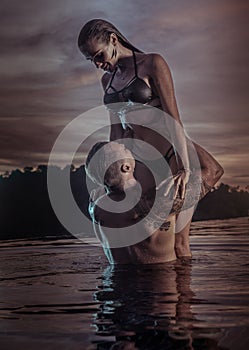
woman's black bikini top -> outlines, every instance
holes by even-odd
[[[113,103],[124,102],[133,102],[138,103],[145,104],[152,100],[155,96],[152,90],[143,79],[139,78],[137,72],[137,66],[135,53],[133,50],[133,54],[134,66],[135,76],[127,83],[125,87],[120,90],[116,90],[112,85],[112,83],[116,73],[116,69],[113,74],[111,79],[105,91],[104,98],[104,103],[105,105]],[[114,92],[108,92],[111,88]]]
[[[118,114],[119,117],[124,128],[128,125],[126,118],[127,112],[138,109],[145,108],[155,108],[153,107],[145,106],[138,105],[140,104],[145,105],[155,98],[158,98],[144,80],[138,77],[137,70],[137,66],[135,53],[133,50],[133,56],[135,76],[127,83],[125,87],[120,90],[116,90],[112,85],[112,83],[116,73],[116,69],[114,72],[110,81],[110,82],[105,90],[104,99],[104,104],[107,105],[107,108]],[[168,164],[175,153],[172,145],[164,157]],[[155,116],[156,121],[155,122],[157,126],[161,124],[158,124],[158,116]],[[124,106],[121,104],[115,105],[111,105],[120,102],[124,102]],[[146,124],[152,122],[150,121],[146,120],[142,123]],[[154,106],[161,109],[161,105]],[[108,93],[111,88],[114,92]]]

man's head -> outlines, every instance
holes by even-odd
[[[122,144],[115,142],[98,142],[93,146],[88,155],[86,161],[86,172],[89,177],[96,183],[100,185],[105,185],[109,187],[109,188],[114,187],[123,190],[127,185],[130,180],[134,180],[133,174],[135,166],[135,162],[134,158],[129,150]]]

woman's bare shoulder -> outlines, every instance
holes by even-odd
[[[171,79],[171,70],[168,64],[165,59],[161,54],[155,53],[150,53],[149,55],[148,53],[147,64],[147,68],[150,73],[150,77],[154,78],[153,79],[157,78],[159,79],[163,77],[168,78],[166,79]]]
[[[149,71],[160,69],[165,69],[165,68],[169,69],[168,65],[165,59],[161,54],[157,53],[148,53],[144,54],[144,53],[140,55],[141,59],[141,63],[142,63],[146,66]],[[143,63],[142,61],[143,59]]]
[[[168,68],[168,65],[165,58],[160,54],[158,53],[149,53],[151,54],[147,54],[149,55],[148,59],[150,63],[153,67],[162,66],[167,66]]]
[[[166,62],[164,57],[161,54],[157,53],[139,53],[136,55],[145,61],[143,62],[150,63],[155,63]]]

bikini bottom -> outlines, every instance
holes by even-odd
[[[172,159],[175,154],[175,152],[173,146],[171,146],[165,155],[160,158],[155,159],[151,160],[143,159],[140,157],[136,158],[136,161],[143,163],[151,172],[156,177],[157,181],[162,181],[166,179],[168,177],[174,175],[177,171],[177,166],[174,172],[170,167],[170,164]]]

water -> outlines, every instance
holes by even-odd
[[[249,222],[247,217],[222,221],[210,221],[193,223],[191,234],[193,260],[135,268],[127,267],[111,268],[103,255],[100,247],[92,246],[76,240],[34,240],[1,241],[0,270],[1,274],[0,295],[0,321],[1,349],[81,349],[85,350],[120,349],[126,350],[145,349],[161,350],[170,349],[233,349],[240,350],[249,348],[249,269]]]

